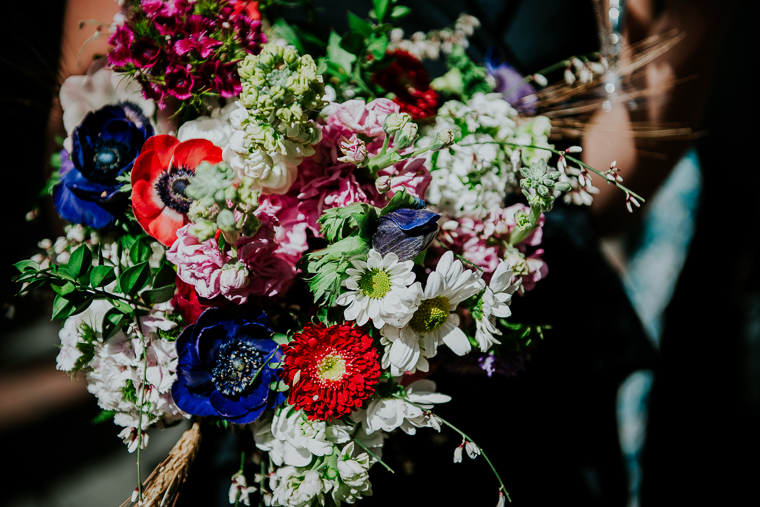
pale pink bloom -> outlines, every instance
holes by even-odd
[[[383,128],[383,124],[387,115],[393,113],[399,113],[399,106],[392,101],[384,98],[374,100],[367,105],[362,99],[349,100],[339,105],[333,114],[330,115],[327,120],[329,125],[339,125],[353,132],[362,134],[372,137],[378,136],[384,133]]]
[[[339,145],[344,156],[338,158],[338,161],[349,163],[359,166],[361,166],[368,156],[368,152],[365,144],[362,140],[358,139],[357,135],[353,134],[349,139],[345,136],[341,136],[341,140]]]
[[[188,232],[189,224],[177,230],[177,239],[166,253],[167,259],[177,266],[177,274],[180,279],[193,286],[200,297],[211,299],[221,294],[220,279],[222,266],[226,264],[226,260],[217,245],[213,238],[203,243],[199,242],[197,238]]]
[[[232,293],[227,299],[232,299],[231,295],[241,293],[243,303],[249,295],[265,296],[270,297],[285,291],[296,274],[295,267],[274,254],[277,248],[275,237],[275,229],[276,219],[258,211],[257,216],[262,222],[261,226],[253,237],[243,237],[235,243],[237,250],[238,259],[247,267],[250,277],[249,283],[241,289]]]
[[[277,244],[276,255],[287,261],[293,266],[299,261],[303,253],[308,249],[307,232],[309,225],[300,215],[298,209],[299,199],[294,195],[286,194],[284,195],[266,195],[260,196],[260,202],[259,211],[275,217],[279,222],[279,226],[275,227],[275,240]]]
[[[405,189],[412,195],[421,199],[425,200],[426,193],[432,179],[432,176],[424,164],[425,160],[422,158],[413,158],[404,160],[377,172],[379,177],[390,177],[390,190],[388,194],[388,199],[392,198],[395,193]]]

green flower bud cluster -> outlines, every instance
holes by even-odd
[[[430,146],[430,151],[438,151],[449,147],[453,145],[455,141],[455,137],[454,132],[450,129],[445,129],[440,131],[439,131]]]
[[[568,191],[572,188],[569,183],[557,181],[562,174],[558,171],[548,168],[545,160],[541,159],[529,166],[520,168],[520,172],[523,177],[520,181],[520,186],[529,193],[528,200],[531,206],[540,206],[543,213],[551,210],[554,202],[554,191]]]
[[[244,127],[254,148],[269,152],[277,151],[284,153],[284,140],[303,145],[316,144],[321,138],[321,132],[315,124],[309,121],[309,114],[320,111],[325,104],[323,97],[325,92],[322,76],[318,74],[317,67],[310,55],[300,56],[295,48],[266,44],[259,55],[248,55],[240,65],[238,70],[242,84],[242,92],[239,100],[249,111],[249,117]]]
[[[186,190],[186,195],[193,200],[188,216],[194,224],[187,230],[201,242],[215,237],[217,229],[221,231],[227,244],[234,244],[242,235],[251,236],[257,232],[260,226],[260,221],[254,214],[258,207],[258,194],[251,190],[252,179],[243,177],[238,186],[234,185],[236,175],[232,168],[224,162],[214,165],[203,161],[196,169]],[[235,212],[238,212],[238,220]]]

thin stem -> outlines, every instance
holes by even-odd
[[[618,182],[616,181],[611,181],[600,171],[592,167],[576,158],[561,150],[539,146],[497,141],[486,141],[486,142],[462,144],[458,146],[475,146],[481,144],[495,144],[526,148],[538,149],[552,152],[552,153],[563,156],[567,159],[593,172],[604,179],[608,184],[612,183],[622,190],[645,203],[645,199],[639,195]]]
[[[393,469],[390,467],[384,462],[373,452],[361,442],[360,441],[355,439],[354,442],[355,442],[361,447],[369,454],[389,471],[392,473],[395,473]]]
[[[510,239],[510,244],[514,246],[515,245],[521,242],[526,238],[534,231],[538,224],[541,213],[541,209],[540,206],[531,206],[530,214],[529,216],[530,226],[525,229],[518,230]]]
[[[392,396],[423,410],[428,417],[435,417],[444,424],[458,433],[466,440],[474,444],[478,449],[495,475],[500,485],[500,491],[503,491],[507,499],[511,502],[511,499],[501,478],[496,469],[486,454],[482,447],[479,446],[474,440],[461,430],[438,415],[434,415],[431,411],[416,403],[400,395],[395,394]]]
[[[243,474],[245,459],[245,452],[242,452],[241,455],[240,467],[238,473],[238,474],[242,475]],[[238,507],[239,506],[240,494],[238,493],[235,500],[234,507]]]
[[[380,153],[381,155],[385,155],[387,151],[389,145],[391,134],[386,132],[384,141]]]
[[[143,409],[145,400],[147,380],[147,371],[148,367],[147,362],[147,349],[144,335],[141,329],[141,324],[139,318],[135,315],[136,331],[140,338],[143,350],[144,365],[144,372],[141,393],[141,399],[139,407],[138,432],[137,461],[138,491],[138,497],[139,501],[142,501],[142,483],[140,465],[140,453],[142,445],[142,431]]]

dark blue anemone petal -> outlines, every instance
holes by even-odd
[[[256,381],[255,388],[248,394],[239,398],[239,403],[248,410],[251,410],[266,404],[269,397],[269,384],[273,381],[271,373],[264,371],[262,371]]]
[[[53,195],[54,204],[59,215],[65,220],[72,223],[80,224],[84,224],[96,229],[102,229],[112,225],[115,220],[115,216],[97,204],[79,198],[63,184],[59,184],[54,187]]]
[[[419,210],[415,210],[407,208],[401,208],[384,216],[379,218],[379,224],[381,224],[386,220],[390,220],[401,229],[406,232],[413,232],[426,233],[437,229],[437,223],[441,215],[425,209]]]
[[[252,410],[241,416],[236,418],[231,417],[226,419],[233,423],[242,425],[251,423],[258,419],[268,407],[266,404]]]
[[[420,210],[401,208],[379,218],[377,230],[372,238],[372,244],[374,249],[384,256],[391,252],[396,254],[400,261],[412,260],[424,249],[428,247],[436,235],[438,230],[437,223],[441,215],[424,209]]]
[[[172,394],[175,404],[183,411],[189,414],[201,416],[209,416],[216,415],[217,411],[212,406],[208,396],[204,394],[197,394],[190,391],[181,377],[172,385]]]
[[[226,397],[216,389],[210,394],[210,402],[213,407],[221,417],[225,418],[232,417],[236,418],[245,415],[248,411],[238,400],[234,400]]]

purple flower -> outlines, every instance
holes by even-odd
[[[116,47],[108,54],[108,61],[111,66],[123,66],[132,62],[132,58],[130,46],[134,40],[134,34],[131,29],[124,25],[120,25],[116,30],[113,35],[109,38],[108,43]]]
[[[494,48],[490,47],[486,54],[485,65],[488,74],[494,77],[497,84],[495,91],[503,94],[504,99],[522,114],[530,115],[535,114],[537,100],[534,95],[536,91],[530,83],[524,81],[524,77],[512,66],[506,62],[502,62],[495,54]]]
[[[259,418],[265,410],[283,402],[284,396],[269,389],[270,383],[279,380],[278,370],[268,365],[280,361],[282,354],[279,346],[271,338],[272,330],[268,327],[266,314],[261,311],[234,312],[230,309],[209,308],[201,315],[196,323],[185,328],[176,343],[178,353],[177,378],[172,388],[172,395],[177,406],[186,413],[201,416],[215,416],[237,424],[248,424]]]
[[[132,61],[138,68],[151,68],[156,62],[160,53],[160,48],[153,43],[150,39],[142,38],[136,41],[131,45]]]
[[[223,43],[207,36],[210,23],[204,17],[195,15],[189,17],[184,26],[184,38],[176,41],[174,45],[174,51],[181,56],[186,54],[194,50],[198,52],[203,60],[208,58],[214,48],[219,46]]]

